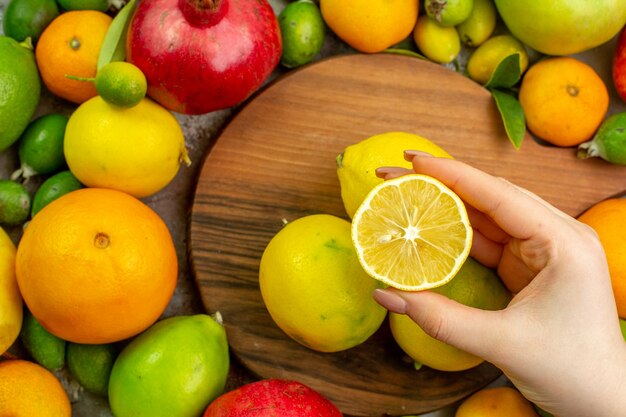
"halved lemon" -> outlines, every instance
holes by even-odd
[[[391,286],[402,290],[415,291],[438,287],[450,281],[460,269],[469,254],[473,233],[464,204],[456,194],[441,182],[429,176],[418,174],[410,174],[381,183],[370,192],[354,215],[352,223],[352,237],[360,263],[369,275]]]

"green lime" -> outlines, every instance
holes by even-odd
[[[281,64],[289,68],[297,67],[304,64],[311,62],[322,49],[325,39],[325,26],[318,6],[310,0],[301,0],[288,4],[279,15],[278,20],[281,29],[283,46],[283,50],[281,60]]]
[[[52,371],[60,369],[65,365],[65,355],[66,341],[55,336],[47,331],[27,309],[25,309],[23,322],[20,337],[23,344],[26,349],[37,363]]]
[[[0,180],[0,224],[13,225],[17,225],[24,222],[28,217],[30,210],[31,202],[31,198],[27,190],[22,184],[9,180]]]
[[[145,96],[147,89],[147,82],[145,76],[139,68],[132,64],[127,62],[112,62],[99,69],[95,79],[95,86],[98,93],[104,100],[110,104],[125,108],[132,107],[139,103]]]
[[[31,213],[31,217],[33,217],[44,207],[51,202],[64,195],[72,191],[82,188],[83,186],[70,171],[62,171],[45,180],[39,187],[35,193],[32,203]]]
[[[442,26],[451,27],[455,26],[465,21],[469,17],[472,12],[474,0],[425,0],[425,7],[427,15],[436,21]]]
[[[0,151],[7,149],[19,138],[31,119],[39,103],[41,84],[30,39],[20,44],[9,36],[0,36]]]
[[[621,112],[612,115],[603,121],[592,139],[579,145],[577,156],[583,159],[593,157],[598,157],[614,164],[626,165],[626,112]]]
[[[106,11],[110,8],[111,4],[111,0],[56,0],[62,8],[67,11],[76,10],[97,10],[102,12]]]
[[[81,344],[69,342],[67,346],[67,361],[68,367],[72,375],[81,386],[87,391],[100,396],[107,396],[110,374],[117,355],[117,350],[113,344]]]
[[[4,34],[20,42],[29,37],[35,42],[50,22],[59,15],[59,10],[55,0],[12,0],[7,4],[3,20],[3,26]]]
[[[21,176],[26,179],[38,174],[48,174],[56,171],[66,166],[63,150],[63,142],[65,130],[69,118],[61,114],[49,114],[40,117],[30,123],[22,134],[18,143],[19,147],[18,151],[21,164],[20,168],[12,174],[12,179],[16,179]]]

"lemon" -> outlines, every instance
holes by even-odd
[[[529,60],[527,52],[524,45],[515,38],[510,35],[499,35],[490,38],[480,45],[470,56],[467,63],[467,69],[469,77],[480,84],[486,84],[491,78],[495,70],[503,59],[513,54],[519,54],[520,60],[520,69],[522,74],[527,69]]]
[[[336,159],[337,173],[341,189],[341,196],[347,214],[352,217],[368,193],[377,185],[384,181],[375,175],[376,168],[383,166],[393,166],[411,168],[411,163],[404,160],[403,150],[417,150],[426,152],[438,157],[452,158],[448,153],[432,142],[418,135],[402,132],[389,132],[370,137],[347,147]]]
[[[190,164],[184,142],[183,132],[175,117],[163,107],[146,98],[133,107],[125,109],[108,104],[101,97],[97,96],[80,105],[71,116],[67,125],[64,142],[65,157],[70,170],[81,183],[89,187],[109,188],[125,192],[139,198],[151,195],[161,190],[174,178],[182,161]]]
[[[0,354],[4,353],[13,343],[18,336],[21,328],[23,316],[22,299],[18,287],[15,275],[15,259],[16,249],[12,241],[2,228],[0,228]]]
[[[359,264],[350,236],[350,223],[343,219],[323,213],[300,218],[289,223],[274,236],[266,247],[261,260],[259,275],[259,283],[264,302],[273,320],[290,337],[301,344],[317,351],[328,352],[342,351],[362,343],[378,329],[386,316],[386,311],[373,300],[371,292],[382,285],[365,273]]]
[[[506,386],[490,388],[480,390],[464,400],[456,412],[455,417],[498,417],[502,416],[513,417],[536,417],[537,414],[533,406],[517,389]]]
[[[389,321],[393,337],[401,348],[414,360],[418,363],[442,371],[458,371],[472,368],[482,363],[483,359],[435,339],[424,332],[409,316],[391,313]],[[511,299],[511,295],[494,271],[484,266],[471,258],[468,258],[452,281],[433,290],[465,305],[486,310],[497,310],[505,308]]]
[[[352,224],[352,237],[360,263],[369,275],[395,288],[412,291],[438,287],[450,281],[460,269],[468,256],[471,247],[473,233],[463,201],[452,191],[439,181],[426,175],[410,174],[381,183],[370,192],[355,214]]]

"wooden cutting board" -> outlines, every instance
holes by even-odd
[[[448,405],[496,378],[500,372],[488,363],[462,373],[443,373],[424,368],[417,372],[392,340],[386,324],[365,344],[341,353],[325,354],[309,350],[292,341],[273,323],[263,304],[258,286],[258,267],[264,247],[284,223],[309,214],[326,213],[346,218],[335,170],[335,157],[347,146],[375,134],[391,131],[413,132],[432,140],[457,158],[531,190],[571,215],[579,214],[594,203],[626,190],[626,169],[598,160],[576,160],[575,150],[540,146],[528,135],[517,152],[509,142],[490,94],[471,80],[441,66],[413,58],[388,54],[366,55],[339,56],[290,72],[260,93],[243,108],[225,128],[205,160],[198,179],[190,224],[192,265],[206,311],[222,313],[232,353],[245,366],[262,378],[278,377],[300,380],[330,398],[345,414],[363,416],[419,414]]]

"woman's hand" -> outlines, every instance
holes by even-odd
[[[407,314],[431,336],[481,357],[499,367],[527,398],[553,414],[565,417],[626,415],[626,346],[621,333],[604,252],[597,236],[592,229],[560,211],[530,192],[458,161],[434,157],[415,151],[406,151],[405,158],[413,163],[414,171],[439,179],[464,200],[474,231],[474,238],[470,255],[485,265],[496,269],[501,279],[515,295],[508,307],[500,311],[484,311],[465,306],[433,292],[404,292],[392,289],[375,291],[374,297],[379,303],[394,312]],[[390,179],[413,171],[397,168],[384,167],[377,170],[379,177]]]

